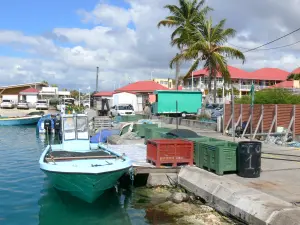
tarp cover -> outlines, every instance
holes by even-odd
[[[97,133],[92,137],[91,136],[90,142],[93,143],[98,143],[100,142],[105,143],[107,142],[107,138],[112,135],[118,135],[120,134],[120,130],[116,129],[102,129],[104,130],[100,131]]]

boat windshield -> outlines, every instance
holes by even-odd
[[[63,121],[64,135],[64,139],[67,140],[74,140],[75,138],[75,118],[71,117],[69,118],[64,118]]]
[[[77,117],[77,139],[86,140],[89,138],[88,133],[88,126],[87,117]]]

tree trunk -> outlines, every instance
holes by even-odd
[[[216,102],[217,89],[216,85],[217,87],[217,82],[216,75],[214,72],[213,76],[214,80],[214,90],[213,94],[214,96],[213,95],[214,101],[215,104]]]
[[[201,114],[203,116],[207,115],[206,114],[206,106],[209,101],[211,94],[211,82],[212,72],[212,68],[210,64],[209,69],[208,84],[208,92],[205,98],[205,100],[202,105]],[[210,116],[209,114],[208,116]]]
[[[176,81],[175,82],[176,90],[178,90],[179,82],[178,78],[179,80],[180,69],[180,65],[178,61],[176,61],[176,72],[175,79]],[[178,52],[177,55],[178,57]]]

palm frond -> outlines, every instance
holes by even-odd
[[[166,26],[171,27],[177,25],[176,21],[170,20],[161,20],[157,25],[158,28],[160,28],[160,26]]]
[[[246,59],[244,55],[241,51],[231,47],[227,46],[220,46],[217,50],[220,54],[225,55],[225,57],[234,59],[233,58],[242,60],[243,64],[244,63]]]

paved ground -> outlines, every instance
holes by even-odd
[[[43,111],[43,110],[39,110],[33,109],[25,110],[19,109],[13,108],[15,109],[0,109],[0,115],[3,116],[23,116],[31,112],[39,111]],[[51,109],[49,110],[45,110],[44,109],[45,114],[50,113],[51,113],[55,112],[55,110],[51,110]]]
[[[262,144],[262,153],[272,153],[270,154],[263,154],[262,163],[262,172],[260,178],[248,179],[250,178],[243,178],[236,175],[235,174],[225,175],[226,177],[241,183],[245,185],[259,190],[266,193],[280,198],[284,200],[289,202],[294,203],[300,202],[300,152],[299,148],[280,146],[273,144]],[[214,131],[195,128],[192,128],[195,132],[202,135],[230,141],[233,141],[233,138],[228,136],[224,136],[221,134]],[[176,128],[176,125],[165,124],[164,126],[169,127]],[[188,129],[192,129],[188,127],[180,126],[178,128]],[[243,140],[241,139],[237,139],[236,137],[235,141],[238,142]],[[263,157],[272,158],[274,159],[267,159]],[[284,154],[282,155],[275,155],[277,154]],[[245,140],[250,140],[248,139],[242,139]],[[296,161],[289,161],[294,160]]]

